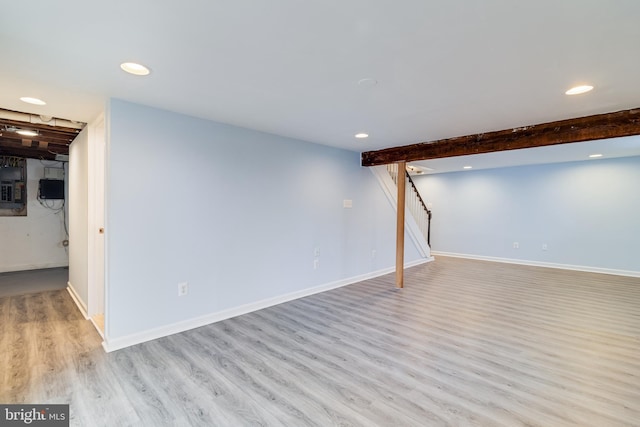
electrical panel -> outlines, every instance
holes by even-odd
[[[5,203],[15,203],[24,204],[24,182],[16,181],[0,181],[0,202]]]
[[[27,200],[26,193],[26,163],[25,159],[21,158],[6,156],[0,156],[0,210],[12,210],[8,212],[22,212],[26,205]]]
[[[0,197],[0,201],[3,202],[13,202],[13,183],[9,182],[0,182],[0,191],[1,189]]]

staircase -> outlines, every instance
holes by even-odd
[[[405,216],[405,230],[416,246],[423,257],[427,258],[431,258],[430,249],[430,228],[431,212],[427,207],[408,173],[404,171],[404,178],[406,181],[405,207],[410,214]],[[398,164],[390,164],[382,166],[375,166],[370,168],[378,180],[393,207],[397,208],[397,194]]]
[[[406,200],[406,207],[415,220],[420,231],[430,247],[430,226],[432,214],[425,204],[408,172],[405,171],[406,189],[405,202]],[[388,164],[386,168],[394,183],[397,187],[398,171],[398,164]]]

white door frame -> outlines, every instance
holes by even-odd
[[[105,224],[105,149],[106,145],[105,122],[104,114],[102,114],[90,125],[89,132],[88,204],[88,236],[89,240],[88,267],[88,316],[92,317],[98,314],[104,314],[105,302],[105,240],[104,236]]]

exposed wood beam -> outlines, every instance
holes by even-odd
[[[19,157],[40,159],[49,160],[55,160],[56,155],[48,150],[41,150],[35,147],[28,148],[26,147],[17,148],[19,147],[9,147],[0,145],[0,156],[15,156]]]
[[[405,205],[406,183],[405,173],[406,169],[406,163],[403,161],[398,162],[397,181],[397,226],[396,233],[397,237],[396,242],[396,288],[403,288],[404,266],[404,236],[405,214]]]
[[[371,166],[395,163],[401,161],[413,161],[478,154],[510,150],[540,147],[561,144],[636,135],[640,134],[640,107],[634,109],[521,127],[479,134],[463,136],[429,142],[425,142],[404,146],[366,152],[362,152],[362,166]]]
[[[16,120],[0,118],[0,125],[12,126],[21,129],[19,128],[35,129],[41,131],[48,132],[53,134],[57,134],[61,136],[73,135],[77,135],[83,129],[78,128],[63,126],[53,126],[48,124],[38,123],[33,123]]]
[[[31,158],[44,159],[54,159],[56,154],[69,154],[69,144],[77,137],[81,130],[80,128],[39,123],[34,123],[2,117],[2,110],[0,110],[0,152],[4,155],[12,155]],[[24,129],[35,130],[38,134],[33,137],[25,138],[16,132],[17,129]],[[23,113],[8,112],[8,114],[21,114]],[[61,121],[65,123],[68,121]]]

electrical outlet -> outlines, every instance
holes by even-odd
[[[319,257],[320,255],[320,249],[319,247],[315,247],[314,252],[314,257]]]
[[[543,251],[547,251],[548,250],[548,246],[545,242],[545,244],[542,244],[542,249]]]
[[[188,284],[187,282],[183,282],[178,284],[178,296],[184,296],[188,294]]]
[[[314,270],[319,268],[319,259],[314,259],[313,266]]]
[[[371,257],[374,258],[376,257],[377,253],[377,252],[374,248],[371,252]]]
[[[513,248],[515,249],[519,249],[519,242],[513,242]]]

